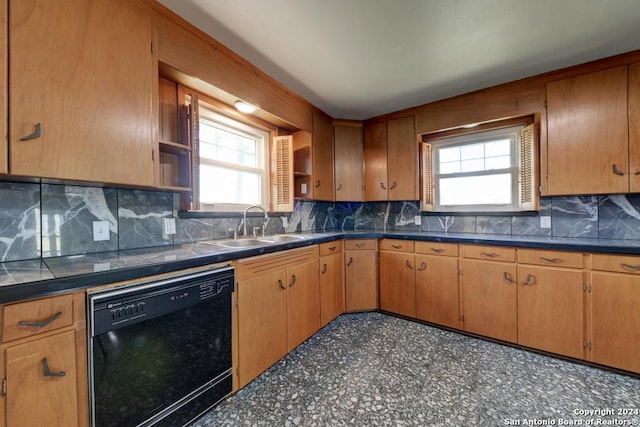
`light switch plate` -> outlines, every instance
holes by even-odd
[[[414,220],[415,224],[416,225],[420,225],[422,224],[421,217],[420,215],[416,215]]]
[[[551,228],[551,216],[540,216],[540,227],[544,229],[548,229]]]
[[[101,241],[105,241],[110,240],[109,221],[93,221],[93,242]]]
[[[307,194],[307,185],[306,183],[302,183],[301,186],[301,194]]]
[[[176,234],[176,227],[175,218],[163,218],[163,234],[166,235],[172,235]]]

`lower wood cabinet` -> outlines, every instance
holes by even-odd
[[[2,340],[0,355],[0,365],[2,369],[2,386],[0,394],[4,401],[0,408],[0,426],[88,426],[87,362],[86,355],[86,321],[84,292],[11,304],[2,306]]]
[[[462,289],[463,323],[465,331],[513,343],[517,343],[517,273],[515,263],[489,261],[470,259],[462,259]]]
[[[459,305],[459,286],[458,245],[434,242],[415,242],[415,258],[416,274],[415,278],[416,298],[416,318],[452,328],[461,328],[461,319]]]
[[[378,265],[377,240],[373,239],[357,239],[351,240],[347,239],[345,242],[345,311],[365,311],[378,309]]]
[[[411,317],[416,317],[416,272],[414,250],[414,242],[405,240],[384,239],[380,241],[379,268],[380,308],[386,311]]]
[[[582,262],[583,254],[561,252],[519,249],[518,254],[519,259],[518,272],[518,344],[576,358],[584,358],[585,323],[584,306],[585,275]],[[539,262],[551,265],[562,265],[575,256],[579,261],[574,268],[564,268],[540,265],[521,265],[520,262]],[[522,258],[533,259],[528,261]]]
[[[75,344],[76,336],[75,331],[68,331],[40,339],[10,347],[5,350],[7,387],[6,426],[78,426],[78,399]]]
[[[235,367],[238,387],[242,387],[320,329],[320,294],[318,264],[318,246],[312,246],[244,259],[234,262],[236,269],[236,313],[237,331],[234,338],[234,352],[237,356]]]
[[[325,326],[339,315],[343,313],[345,308],[344,264],[343,255],[343,240],[328,242],[320,245],[320,283],[321,305],[321,326]]]
[[[592,259],[591,290],[592,318],[592,337],[589,346],[591,350],[591,361],[605,365],[640,373],[640,257],[593,254]]]

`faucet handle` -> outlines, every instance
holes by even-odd
[[[237,239],[237,230],[234,228],[229,228],[228,231],[228,238]]]

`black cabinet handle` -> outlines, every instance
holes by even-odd
[[[341,191],[342,187],[342,186],[341,182],[336,189],[336,191]]]
[[[380,184],[381,188],[386,190],[387,189],[383,182],[380,182]]]
[[[616,164],[613,164],[613,165],[612,169],[614,174],[621,176],[625,175],[624,174],[624,172],[619,169]]]
[[[417,269],[420,271],[422,271],[426,269],[426,267],[427,267],[425,262],[422,262],[419,268]]]
[[[504,272],[503,278],[507,283],[512,284],[514,283],[513,279],[509,273],[508,272]]]
[[[35,126],[35,129],[33,133],[22,137],[21,136],[20,141],[25,141],[35,139],[40,137],[41,135],[41,123],[37,123]]]
[[[278,280],[279,287],[282,289],[286,289],[286,287],[283,283],[282,280]]]
[[[327,271],[328,267],[326,263],[324,264],[323,265],[323,270],[322,268],[321,274],[325,274]]]
[[[396,188],[397,183],[395,182],[397,181],[393,181],[391,187],[390,185],[390,190],[394,190],[392,189]]]
[[[296,283],[296,276],[294,275],[292,275],[292,279],[290,285],[289,283],[289,288],[293,287]]]
[[[320,185],[320,180],[317,180],[315,186],[317,189]]]
[[[405,264],[407,268],[412,269],[413,269],[413,268],[409,260],[405,260]]]
[[[62,312],[58,312],[49,318],[39,322],[25,321],[20,321],[19,324],[21,326],[31,327],[38,328],[43,328],[62,316],[63,314]]]
[[[66,376],[66,371],[52,372],[50,369],[48,365],[48,361],[46,357],[42,359],[43,369],[43,375],[46,377],[62,377]]]
[[[353,261],[353,259],[351,256],[348,262],[347,261],[347,266],[348,266],[352,265]]]

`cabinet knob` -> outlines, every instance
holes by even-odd
[[[37,123],[35,126],[35,129],[33,133],[22,137],[21,136],[20,141],[25,141],[35,139],[40,137],[41,135],[41,123]]]

